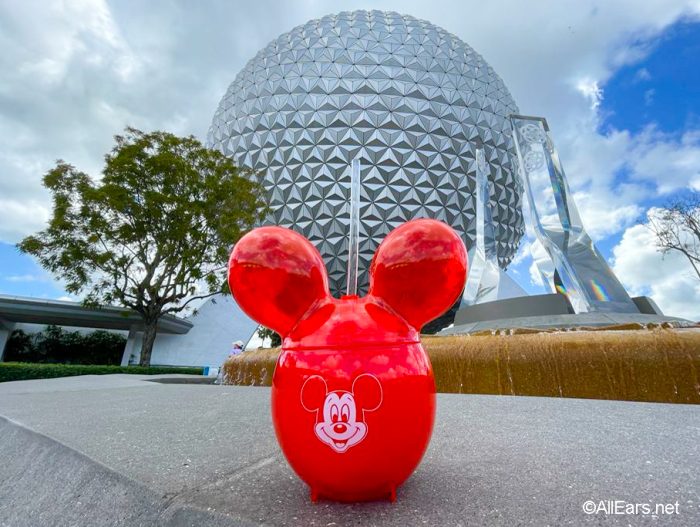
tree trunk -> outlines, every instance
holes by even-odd
[[[153,345],[157,334],[156,328],[157,326],[157,319],[153,320],[144,320],[144,329],[139,365],[142,366],[150,366],[151,357]]]

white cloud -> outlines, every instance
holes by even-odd
[[[653,126],[649,126],[642,132],[630,146],[629,157],[629,164],[637,179],[654,184],[658,193],[665,194],[686,187],[693,187],[697,188],[700,184],[700,130],[688,130],[678,139],[657,130]]]
[[[545,288],[548,288],[545,284],[542,276],[539,271],[539,270],[535,261],[533,261],[529,267],[529,272],[531,284]]]
[[[55,300],[62,301],[70,302],[74,302],[79,301],[74,297],[66,295],[62,295],[64,296],[60,296]]]
[[[530,255],[529,243],[524,239],[520,245],[514,257],[510,263],[508,267],[513,267],[518,265],[525,261]]]
[[[587,231],[594,240],[598,240],[619,232],[624,228],[634,223],[643,210],[635,204],[628,204],[629,197],[624,195],[622,199],[609,198],[604,200],[594,192],[581,191],[574,194],[574,198]]]
[[[44,227],[49,218],[49,204],[31,199],[13,200],[0,197],[0,240],[17,241],[19,233],[29,233],[34,232]]]
[[[633,81],[636,82],[642,82],[651,80],[652,76],[648,69],[644,67],[643,67],[636,71]]]
[[[127,80],[141,65],[141,61],[130,49],[116,25],[109,7],[104,0],[77,0],[71,2],[46,4],[43,9],[38,9],[29,2],[15,5],[13,9],[6,12],[20,36],[30,36],[32,40],[16,58],[18,63],[17,74],[24,79],[49,87],[55,86],[65,81],[71,70],[72,63],[81,62],[94,67],[102,67],[107,66],[123,80]],[[41,27],[42,31],[36,32],[36,26]]]
[[[50,280],[49,276],[42,274],[24,274],[20,275],[9,275],[4,277],[5,281],[16,283],[37,282],[45,282]]]
[[[551,288],[552,284],[552,278],[554,274],[554,266],[545,248],[538,240],[533,240],[529,245],[529,250],[532,260],[529,270],[531,284],[541,287],[547,292],[552,292]]]
[[[649,89],[644,92],[644,101],[646,106],[649,106],[653,104],[656,91],[655,89]]]
[[[578,80],[576,88],[589,102],[591,110],[596,110],[600,105],[603,99],[603,91],[599,86],[598,81],[587,78]]]
[[[693,273],[692,268],[684,256],[676,252],[670,252],[663,256],[657,249],[654,235],[645,225],[639,224],[626,229],[619,244],[613,250],[614,259],[613,270],[632,295],[647,295],[652,297],[666,315],[688,318],[695,321],[700,321],[700,279]]]

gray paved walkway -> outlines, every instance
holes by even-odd
[[[420,468],[399,491],[398,502],[345,505],[326,502],[310,504],[306,488],[287,466],[276,444],[269,415],[269,389],[152,383],[140,376],[113,375],[80,377],[0,384],[0,417],[0,441],[5,459],[0,464],[0,525],[237,525],[242,524],[338,526],[349,525],[552,525],[609,524],[700,525],[700,410],[699,406],[516,397],[439,395],[436,425],[431,445]],[[661,516],[584,514],[582,504],[590,500],[624,500],[631,503],[678,503],[678,514]]]

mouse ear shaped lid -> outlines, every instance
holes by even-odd
[[[430,219],[417,219],[405,223],[388,234],[375,253],[370,270],[370,294],[381,298],[418,331],[426,323],[438,317],[452,306],[464,288],[467,272],[467,251],[459,235],[447,225],[439,221]]]
[[[256,228],[240,239],[234,247],[229,260],[229,286],[236,301],[246,314],[256,321],[285,337],[315,302],[330,296],[326,268],[318,251],[305,237],[289,229],[273,226]]]

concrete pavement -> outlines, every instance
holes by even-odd
[[[275,442],[269,411],[269,388],[155,383],[152,376],[111,375],[0,383],[0,441],[3,459],[0,465],[0,525],[390,525],[463,525],[700,524],[700,406],[603,401],[492,396],[439,395],[436,425],[430,448],[417,471],[399,491],[398,501],[348,505],[309,501],[307,489],[286,464]],[[623,500],[629,503],[678,504],[678,515],[586,515],[581,508],[586,500]]]

